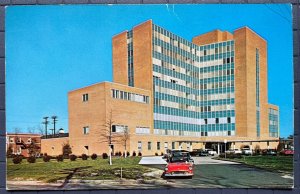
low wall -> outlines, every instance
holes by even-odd
[[[62,149],[63,145],[69,142],[69,137],[61,137],[59,138],[41,139],[41,153],[45,154],[46,152],[48,155],[55,156],[62,154]]]

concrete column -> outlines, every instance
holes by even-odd
[[[217,152],[219,156],[220,153],[220,143],[218,143]]]

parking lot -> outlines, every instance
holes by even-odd
[[[211,157],[193,157],[195,162],[194,175],[193,179],[173,179],[167,180],[170,182],[170,186],[186,188],[191,188],[189,187],[198,188],[291,188],[293,185],[293,180],[292,176],[288,175],[281,174],[243,165],[239,163],[232,162],[226,161],[216,160]]]

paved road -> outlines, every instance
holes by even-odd
[[[238,163],[216,160],[215,160],[210,157],[195,157],[194,176],[192,179],[163,179],[160,175],[166,164],[160,164],[150,165],[151,167],[156,168],[159,173],[147,181],[139,180],[119,181],[121,180],[113,181],[103,181],[99,180],[89,181],[84,181],[72,180],[63,186],[58,186],[61,184],[42,184],[35,181],[12,181],[8,181],[10,189],[21,190],[43,189],[44,188],[55,190],[59,189],[66,190],[73,189],[77,190],[84,189],[136,189],[174,188],[291,188],[293,184],[293,180],[290,175],[280,174],[256,168],[248,167]],[[159,157],[150,159],[148,157],[145,161],[156,163],[161,161]]]
[[[169,187],[184,188],[291,188],[293,185],[293,178],[289,175],[281,174],[247,166],[242,164],[228,161],[216,160],[211,157],[194,157],[195,164],[194,169],[194,177],[191,179],[168,179],[169,184],[168,185]],[[157,168],[163,169],[165,167],[163,166],[154,165]]]

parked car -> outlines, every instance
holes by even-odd
[[[199,154],[199,156],[209,156],[209,154],[207,150],[202,150]]]
[[[279,153],[282,155],[287,155],[285,156],[290,155],[294,155],[294,150],[286,149],[287,150],[283,150]]]
[[[242,154],[242,151],[238,149],[230,149],[225,152],[228,154]]]
[[[276,156],[277,155],[277,151],[274,149],[270,149],[268,150],[267,151],[267,155]]]
[[[193,156],[199,156],[199,154],[204,150],[200,149],[192,149],[194,150],[190,151],[190,155]]]
[[[176,177],[187,177],[192,178],[193,174],[194,176],[193,167],[193,162],[190,161],[190,156],[189,152],[174,152],[169,159],[168,163],[165,168],[163,176],[167,178]]]
[[[169,162],[172,156],[176,153],[186,153],[186,154],[188,157],[189,162],[195,163],[194,162],[193,158],[191,158],[191,156],[189,152],[185,150],[175,149],[173,150],[167,150],[166,157],[164,158],[168,161],[166,162]]]
[[[217,155],[217,152],[215,150],[211,149],[207,149],[205,150],[209,153],[208,154],[212,156]]]
[[[252,150],[249,148],[242,148],[242,150],[241,150],[243,155],[252,155]]]
[[[189,153],[191,154],[189,155],[194,156],[208,156],[209,155],[207,150],[199,149],[195,149]]]

